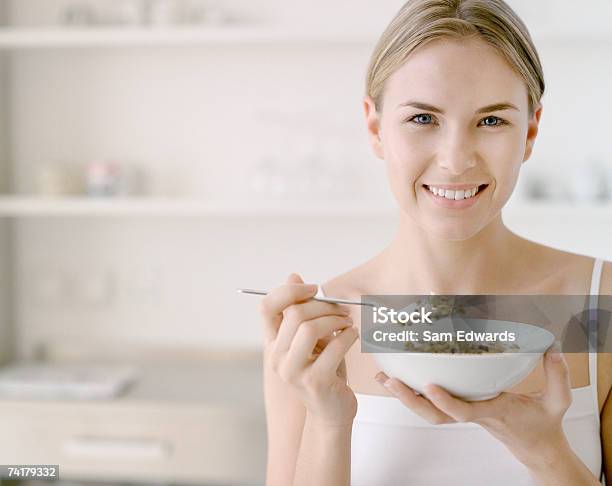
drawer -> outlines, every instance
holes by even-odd
[[[64,479],[82,479],[198,483],[211,482],[218,483],[263,484],[265,475],[266,434],[264,411],[244,413],[222,407],[208,407],[202,404],[95,402],[42,402],[3,400],[0,404],[0,429],[2,433],[0,444],[1,463],[44,463],[60,465],[60,476]]]

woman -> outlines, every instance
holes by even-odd
[[[530,157],[538,131],[544,82],[540,61],[524,24],[502,0],[412,0],[404,5],[382,36],[370,61],[364,106],[371,148],[386,164],[390,185],[400,209],[400,223],[394,240],[371,260],[321,285],[321,294],[358,300],[365,294],[568,294],[612,294],[612,264],[533,243],[508,231],[499,213],[513,192],[522,163]],[[539,367],[522,382],[496,399],[471,404],[452,397],[439,387],[429,387],[423,397],[398,380],[383,374],[368,354],[360,352],[358,343],[359,310],[308,299],[317,294],[317,285],[307,285],[294,273],[262,300],[261,308],[266,334],[264,371],[268,434],[268,486],[307,485],[523,485],[599,485],[604,455],[608,474],[612,473],[612,399],[606,401],[612,382],[612,355],[546,353]]]

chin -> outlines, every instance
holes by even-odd
[[[464,241],[473,237],[483,230],[487,226],[487,221],[483,221],[481,217],[473,217],[468,218],[462,217],[454,217],[441,218],[423,214],[420,210],[404,210],[404,212],[415,222],[419,232],[426,235],[440,240],[453,241]]]

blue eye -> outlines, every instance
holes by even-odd
[[[425,125],[429,124],[432,120],[432,116],[429,114],[417,114],[407,120],[415,123],[421,125]]]
[[[507,122],[500,118],[495,116],[488,116],[481,121],[485,122],[483,126],[488,126],[493,127],[502,125],[507,124]],[[487,121],[489,121],[492,123],[487,123]]]

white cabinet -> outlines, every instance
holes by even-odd
[[[247,358],[236,355],[233,360],[204,359],[191,365],[141,366],[143,376],[139,383],[126,394],[116,400],[74,401],[0,399],[0,426],[4,432],[0,447],[0,456],[6,464],[59,464],[61,479],[95,480],[195,484],[225,484],[256,485],[264,482],[266,440],[263,404],[259,397],[261,382],[258,371],[262,363],[255,357]]]

